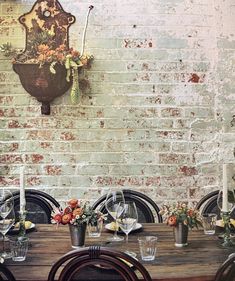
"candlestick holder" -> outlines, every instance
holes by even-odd
[[[235,245],[231,238],[231,230],[230,221],[231,215],[230,217],[230,212],[221,211],[221,215],[224,226],[224,233],[222,235],[223,241],[222,246],[225,247],[234,247]]]
[[[18,236],[21,237],[27,236],[26,235],[26,231],[25,224],[27,212],[25,211],[20,211],[19,214],[19,232]]]

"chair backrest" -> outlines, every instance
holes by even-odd
[[[38,190],[28,189],[26,189],[25,192],[26,204],[27,216],[27,220],[29,220],[35,223],[43,223],[50,224],[51,222],[51,213],[54,207],[60,208],[60,205],[53,197],[46,193]],[[14,204],[14,206],[16,214],[16,219],[18,219],[18,213],[20,206],[20,191],[15,191],[17,192],[13,192]]]
[[[141,280],[150,281],[152,280],[149,274],[142,264],[138,261],[130,256],[124,253],[109,248],[97,246],[92,246],[70,252],[60,258],[52,267],[49,273],[48,277],[48,281],[56,281],[54,280],[63,281],[79,280],[108,281],[115,280],[132,281],[136,281],[140,280],[137,276],[136,271],[140,272]],[[91,276],[89,269],[93,267],[97,268],[97,272],[95,275]],[[79,274],[80,271],[85,271],[86,277],[81,277]],[[114,273],[111,278],[110,272]],[[63,264],[63,270],[60,269]],[[98,279],[100,275],[101,279]]]
[[[138,214],[138,222],[143,223],[163,222],[162,217],[159,213],[160,209],[157,205],[151,198],[144,194],[140,192],[132,190],[127,189],[123,189],[123,192],[125,199],[126,202],[134,201],[135,202]],[[107,212],[105,206],[106,194],[102,196],[93,204],[92,209],[97,209],[104,213],[106,213]]]
[[[227,260],[221,265],[217,271],[214,281],[235,281],[235,253],[232,253]]]
[[[4,265],[0,263],[0,280],[9,281],[16,281],[13,275],[9,269]]]
[[[197,204],[196,207],[201,213],[201,214],[210,213],[217,213],[215,214],[219,215],[219,209],[217,205],[217,199],[219,191],[220,190],[215,190],[217,191],[213,191],[204,196]]]
[[[196,207],[200,212],[202,214],[212,213],[216,213],[218,218],[221,218],[221,212],[219,208],[217,203],[218,199],[219,190],[218,190],[211,192],[202,198],[198,203]],[[231,217],[234,218],[235,216],[235,210],[233,210],[231,214]],[[220,197],[219,200],[220,203],[222,201],[222,197]]]

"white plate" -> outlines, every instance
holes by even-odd
[[[138,230],[142,228],[142,224],[138,223],[137,222],[134,228],[133,228],[131,232],[134,231]],[[105,229],[109,230],[110,231],[115,231],[112,227],[112,223],[107,224],[105,225]],[[122,232],[120,229],[120,227],[118,231],[118,232]]]

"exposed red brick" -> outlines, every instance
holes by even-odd
[[[39,163],[44,159],[43,155],[37,154],[32,154],[31,157],[31,159],[34,164]]]
[[[5,109],[0,109],[0,116],[9,117],[16,117],[16,113],[14,108],[7,108]]]
[[[197,73],[192,73],[190,78],[189,78],[188,82],[196,83],[200,83],[204,82],[205,75],[202,75],[201,77],[196,74]]]
[[[19,143],[11,143],[10,146],[9,151],[13,152],[14,151],[18,150],[19,146]]]
[[[13,96],[9,96],[3,97],[4,96],[0,97],[0,104],[5,104],[6,105],[12,103],[13,99]]]
[[[74,140],[77,138],[70,132],[62,132],[60,138],[60,139],[69,141],[70,140]]]
[[[124,47],[127,48],[152,48],[153,46],[152,39],[142,39],[144,40],[136,39],[124,39]]]
[[[47,148],[51,147],[54,145],[51,143],[45,142],[41,142],[40,145],[41,147],[46,149]]]
[[[47,174],[50,175],[60,175],[61,173],[61,166],[50,165],[46,165],[48,166],[44,166],[46,167],[44,168]]]
[[[165,116],[180,117],[181,115],[181,111],[177,108],[166,108],[162,110],[161,113],[165,118]]]
[[[22,159],[21,155],[14,155],[10,154],[6,154],[4,155],[0,155],[0,163],[6,163],[4,164],[12,163],[16,164],[17,163],[21,163],[23,162]]]
[[[155,176],[151,177],[148,177],[145,183],[146,186],[160,186],[161,180],[160,182],[160,177],[158,176],[154,177]]]
[[[0,186],[8,186],[17,185],[18,183],[18,179],[13,177],[7,176],[0,176]]]
[[[195,167],[181,166],[180,168],[180,172],[184,174],[186,176],[188,176],[197,175],[198,173],[197,169]]]
[[[29,177],[26,181],[29,186],[36,186],[41,184],[41,181],[39,177],[35,176],[31,177]]]
[[[9,120],[8,127],[9,128],[20,128],[21,127],[19,123],[19,121],[15,120],[11,120],[10,122]]]

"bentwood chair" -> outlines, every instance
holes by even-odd
[[[4,265],[0,263],[0,281],[16,281],[16,280],[10,270]]]
[[[235,281],[235,253],[234,253],[229,256],[229,257],[220,267],[217,271],[214,281]]]
[[[202,214],[212,213],[216,213],[218,218],[220,218],[221,214],[220,215],[220,210],[218,207],[217,201],[218,201],[219,190],[217,190],[211,192],[202,198],[198,203],[196,207],[200,212]],[[235,210],[233,210],[231,214],[231,217],[234,218],[235,216]],[[219,198],[219,202],[221,202],[223,198]]]
[[[27,220],[28,220],[34,223],[39,223],[50,224],[51,222],[51,213],[54,207],[60,208],[60,205],[53,197],[46,193],[38,190],[30,189],[26,189],[25,192],[26,204],[27,216]],[[14,204],[16,219],[18,219],[19,210],[20,206],[20,191],[15,191],[17,192],[13,192]]]
[[[126,202],[134,201],[135,202],[138,214],[138,222],[143,223],[152,223],[157,222],[159,223],[163,222],[162,217],[159,213],[160,209],[157,205],[151,198],[144,194],[140,192],[132,190],[127,189],[123,189],[123,191],[124,197]],[[92,209],[97,209],[104,213],[107,213],[105,206],[106,194],[102,196],[93,204]]]
[[[81,281],[106,281],[104,280],[110,281],[114,280],[123,281],[136,281],[140,280],[138,276],[141,275],[141,280],[150,281],[152,280],[149,274],[145,268],[140,262],[128,255],[122,252],[114,250],[110,248],[97,246],[88,247],[70,252],[61,257],[52,267],[49,273],[48,281],[70,281],[74,280]],[[90,269],[96,269],[96,272],[91,272]],[[62,265],[63,265],[63,269],[61,270]],[[137,277],[137,272],[139,273]]]
[[[219,209],[217,205],[217,199],[219,192],[219,190],[215,190],[217,191],[213,191],[204,196],[197,204],[196,207],[202,214],[209,213],[217,213],[215,214],[219,215]]]

